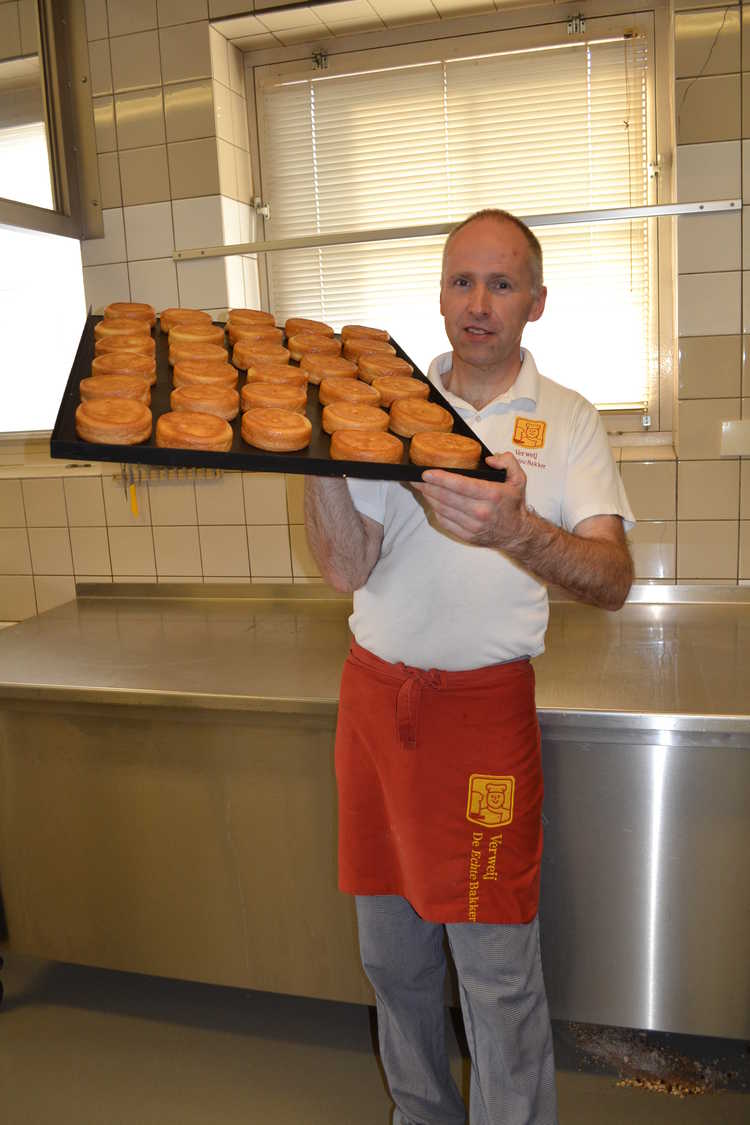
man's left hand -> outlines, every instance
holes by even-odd
[[[525,500],[526,476],[512,453],[506,452],[486,458],[486,463],[490,468],[506,470],[506,482],[494,482],[437,469],[426,470],[422,476],[422,483],[416,483],[412,486],[423,496],[434,513],[438,524],[445,530],[467,542],[482,546],[501,549],[517,542],[523,535],[528,514]]]

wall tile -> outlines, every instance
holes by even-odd
[[[245,285],[245,300],[248,307],[259,309],[262,307],[262,299],[260,289],[260,281],[258,271],[257,257],[252,256],[243,256],[242,262]]]
[[[121,150],[162,144],[166,141],[162,88],[159,86],[115,95],[115,111],[118,146]]]
[[[736,581],[738,576],[738,521],[680,521],[677,526],[677,576],[679,581],[688,581],[692,579],[732,579]]]
[[[750,396],[750,342],[747,335],[743,335],[742,340],[742,393],[743,397]]]
[[[35,575],[34,582],[38,613],[42,613],[75,600],[75,583],[72,576],[49,576]]]
[[[250,567],[253,578],[263,577],[288,579],[292,577],[289,532],[286,526],[254,526],[247,529],[250,558]]]
[[[286,479],[283,474],[271,473],[243,473],[242,478],[246,524],[251,525],[287,525]]]
[[[721,422],[740,418],[740,399],[704,399],[697,400],[680,401],[678,405],[677,451],[679,458],[689,460],[718,460],[720,456]]]
[[[746,580],[750,579],[750,519],[740,523],[740,552],[739,575],[740,579]]]
[[[249,577],[250,573],[246,528],[242,526],[213,526],[203,525],[199,529],[203,567],[203,572],[206,577]]]
[[[133,300],[151,303],[157,310],[177,306],[179,302],[175,262],[168,257],[151,260],[134,261],[128,264]]]
[[[680,202],[738,198],[741,193],[741,174],[742,142],[738,140],[703,144],[681,145],[677,147],[677,197]]]
[[[741,134],[740,117],[740,75],[731,75],[679,80],[675,83],[675,95],[677,110],[677,138],[678,144],[731,140],[739,138]]]
[[[27,524],[31,527],[67,527],[67,517],[62,478],[45,478],[39,479],[29,478],[22,481],[22,488]]]
[[[209,26],[207,22],[194,22],[174,27],[165,28],[160,34],[162,71],[164,83],[185,82],[211,77],[211,57],[209,45]]]
[[[302,577],[320,577],[320,572],[309,548],[304,526],[300,525],[290,525],[289,529],[292,558],[292,571],[295,578]]]
[[[172,200],[172,208],[176,248],[181,249],[219,245],[223,244],[222,199],[217,195],[208,195],[197,198],[179,199]]]
[[[31,557],[27,532],[25,527],[4,529],[0,535],[0,575],[17,574],[31,574]],[[3,620],[9,619],[1,615]]]
[[[100,206],[104,209],[109,209],[121,206],[122,202],[120,179],[119,158],[116,152],[104,152],[97,157],[98,165],[100,192]]]
[[[222,219],[223,241],[228,245],[239,243],[241,239],[240,204],[237,200],[230,199],[224,196],[220,196]]]
[[[85,0],[85,16],[87,32],[87,38],[90,40],[100,39],[108,36],[107,7],[106,0]]]
[[[159,34],[154,30],[119,37],[110,40],[112,67],[113,89],[117,92],[161,85],[162,77],[159,56]]]
[[[231,144],[235,144],[235,139],[232,114],[232,94],[228,87],[219,82],[213,81],[213,96],[216,125],[216,135]]]
[[[150,507],[148,486],[144,484],[136,484],[136,493],[138,513],[137,517],[132,514],[129,496],[123,486],[121,479],[108,473],[102,476],[102,486],[105,508],[106,521],[109,527],[120,526],[137,526],[150,525]]]
[[[126,261],[124,230],[122,208],[103,209],[102,214],[104,233],[104,238],[83,240],[81,245],[82,261],[84,266],[96,266]]]
[[[20,25],[19,24],[17,3],[0,3],[0,60],[18,56],[21,52]]]
[[[0,576],[0,620],[9,621],[20,621],[32,616],[36,613],[36,599],[33,578],[29,575],[13,575],[9,576]]]
[[[218,160],[219,190],[222,195],[238,199],[238,189],[237,168],[235,154],[236,150],[234,146],[221,139],[217,138],[216,143]]]
[[[157,0],[157,14],[160,27],[185,23],[195,20],[205,20],[208,16],[208,5],[207,0]]]
[[[172,254],[174,247],[171,204],[167,201],[124,208],[124,225],[128,257],[130,261],[165,257]]]
[[[740,70],[740,28],[739,7],[735,10],[730,8],[676,14],[675,19],[675,73],[678,78],[689,76],[736,73]]]
[[[91,96],[96,97],[113,93],[113,88],[110,49],[110,43],[108,39],[103,39],[94,42],[90,42],[88,47],[89,61],[89,75],[91,86]]]
[[[148,486],[151,502],[151,520],[154,525],[196,525],[197,519],[194,480],[173,480],[150,482]]]
[[[67,527],[30,527],[28,531],[33,573],[38,574],[49,575],[73,573],[69,531]]]
[[[724,460],[719,462],[709,461],[682,461],[678,465],[678,520],[737,520],[739,512],[739,461]]]
[[[245,149],[238,147],[234,147],[237,188],[236,194],[237,198],[244,202],[249,202],[253,194],[251,168],[249,153]]]
[[[623,463],[621,469],[622,478],[631,505],[637,520],[674,520],[676,515],[676,462],[642,462],[640,463]]]
[[[744,334],[750,332],[750,271],[745,270],[742,274],[743,293],[742,300],[742,330]]]
[[[156,572],[155,565],[152,531],[151,527],[131,526],[110,527],[108,533],[113,577],[128,577],[132,576],[155,577]]]
[[[196,485],[197,516],[199,524],[220,525],[245,524],[242,479],[241,473],[227,473],[217,480],[206,481]]]
[[[227,289],[226,303],[230,307],[248,307],[246,304],[243,269],[241,259],[236,256],[230,256],[225,262]]]
[[[169,85],[164,90],[167,141],[171,142],[213,137],[216,132],[213,102],[213,84],[210,80],[205,79],[199,81]]]
[[[170,189],[166,145],[146,148],[128,150],[120,153],[120,166],[123,202],[126,206],[130,206],[164,201],[170,199]]]
[[[197,526],[154,526],[154,542],[157,572],[160,577],[174,574],[179,571],[184,578],[202,578],[200,547]]]
[[[177,272],[180,303],[183,307],[210,308],[227,307],[227,292],[226,269],[223,259],[215,258],[204,260],[193,260],[177,263]]]
[[[216,141],[212,138],[172,143],[168,144],[168,155],[171,186],[173,199],[215,195],[220,194]]]
[[[680,273],[697,273],[705,271],[725,271],[738,270],[742,268],[741,245],[741,216],[738,212],[689,215],[678,217],[678,261]]]
[[[101,477],[97,476],[76,479],[68,477],[63,479],[63,484],[68,523],[71,528],[80,527],[97,527],[105,525],[105,513]]]
[[[39,35],[36,0],[19,0],[18,14],[19,18],[21,46],[21,55],[37,54],[39,50]]]
[[[287,497],[288,516],[289,524],[304,524],[304,476],[300,475],[294,475],[288,474],[285,478]]]
[[[21,484],[20,480],[0,479],[0,528],[15,527],[25,527],[26,521]]]
[[[742,197],[744,202],[750,202],[750,141],[742,140]]]
[[[248,117],[247,114],[247,107],[245,99],[237,93],[231,93],[232,127],[235,145],[247,151],[250,143]]]
[[[678,360],[678,394],[680,399],[739,397],[740,391],[742,352],[740,335],[681,337],[679,341]]]
[[[228,41],[229,84],[231,89],[236,93],[246,97],[244,74],[244,64],[242,52],[232,43]]]
[[[114,301],[131,301],[130,290],[127,267],[125,262],[111,265],[88,267],[83,268],[83,275],[86,305],[91,307],[93,314],[101,314],[105,306]]]
[[[734,334],[741,332],[741,272],[681,274],[678,279],[678,331],[680,336],[721,335]]]
[[[94,118],[96,148],[98,153],[115,151],[117,147],[114,112],[114,99],[112,94],[92,99]]]
[[[213,77],[226,87],[230,87],[229,63],[228,59],[229,51],[229,44],[226,38],[214,29],[210,27],[209,36],[209,44]]]
[[[106,526],[98,527],[70,527],[70,537],[74,572],[76,576],[103,575],[111,573],[108,536]]]
[[[741,486],[740,518],[743,520],[750,520],[750,459],[743,459],[740,464]]]
[[[674,580],[676,571],[676,522],[643,522],[639,523],[628,533],[627,537],[633,558],[636,580],[651,579]]]
[[[742,115],[742,135],[744,139],[750,135],[750,120],[747,118],[750,113],[750,75],[746,72],[742,74],[741,85]]]
[[[107,0],[109,20],[109,36],[117,36],[140,32],[156,27],[156,0]]]

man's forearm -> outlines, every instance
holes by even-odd
[[[560,586],[577,598],[606,609],[619,609],[626,598],[633,580],[633,564],[623,533],[614,538],[586,537],[568,532],[547,521],[534,512],[528,512],[518,534],[509,542],[503,544],[503,551],[543,581]]]
[[[337,590],[352,591],[364,585],[378,557],[382,538],[382,529],[373,521],[360,516],[353,504],[345,479],[307,476],[305,480],[305,494],[304,503],[306,528],[309,545],[324,578]]]

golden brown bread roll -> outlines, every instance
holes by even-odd
[[[133,375],[139,376],[151,386],[156,382],[156,365],[155,358],[130,351],[115,351],[94,357],[91,367],[91,375],[96,376]]]
[[[154,307],[148,303],[132,302],[115,302],[106,306],[103,314],[105,318],[145,320],[150,326],[154,325],[156,317]]]
[[[449,411],[439,405],[420,398],[408,397],[393,401],[390,412],[390,430],[403,437],[410,437],[418,432],[425,431],[450,432],[455,421]]]
[[[385,431],[388,427],[388,415],[385,411],[373,406],[342,402],[335,402],[324,406],[322,413],[322,426],[326,433],[332,434],[339,429],[348,429]]]
[[[255,342],[261,345],[267,344],[273,346],[281,345],[283,341],[283,330],[272,325],[264,324],[251,324],[244,322],[227,322],[227,335],[231,343],[235,343],[240,340],[250,343]]]
[[[267,325],[274,326],[275,322],[274,315],[263,310],[259,310],[242,308],[231,308],[228,313],[228,323],[255,325]]]
[[[150,436],[152,429],[152,414],[148,406],[134,399],[117,397],[93,399],[80,403],[75,412],[75,425],[77,434],[83,441],[101,444],[128,445],[138,444]]]
[[[330,444],[330,457],[334,460],[399,464],[403,460],[403,446],[399,439],[390,434],[383,432],[338,429],[332,434]]]
[[[168,335],[170,348],[179,346],[185,343],[201,343],[223,345],[225,341],[224,328],[218,325],[201,323],[182,323],[174,326],[170,329]]]
[[[239,412],[239,395],[237,389],[221,384],[204,383],[199,385],[187,385],[175,388],[170,394],[170,405],[172,410],[214,414],[228,421],[236,417]]]
[[[95,339],[119,335],[126,336],[132,336],[141,334],[150,335],[150,326],[147,321],[130,318],[105,318],[95,324],[94,329]]]
[[[414,369],[412,365],[399,357],[385,353],[374,353],[370,352],[360,356],[358,362],[359,377],[370,384],[373,379],[387,375],[394,375],[409,376],[413,374]]]
[[[291,452],[303,449],[309,445],[312,434],[312,424],[305,415],[281,409],[263,408],[248,411],[243,414],[241,424],[241,436],[247,443],[263,450],[278,452]]]
[[[338,377],[345,376],[355,378],[357,374],[357,366],[351,361],[337,355],[328,355],[308,352],[302,356],[300,363],[300,369],[306,373],[310,382],[318,385],[324,377]]]
[[[362,355],[366,355],[372,353],[382,353],[395,355],[395,348],[390,344],[385,341],[373,338],[351,337],[343,343],[343,356],[356,362]]]
[[[190,449],[209,451],[226,452],[231,448],[233,437],[233,430],[227,421],[213,414],[198,412],[175,411],[162,414],[157,420],[156,431],[156,445],[165,448]]]
[[[479,442],[468,437],[451,433],[419,432],[411,438],[409,454],[411,462],[421,466],[449,468],[477,469],[481,456],[481,446]]]
[[[182,360],[191,360],[202,361],[215,364],[228,362],[229,357],[227,351],[222,345],[207,343],[181,341],[169,347],[168,358],[169,364],[173,366]]]
[[[351,338],[360,338],[379,339],[387,342],[390,338],[389,334],[386,330],[382,329],[358,325],[344,325],[341,330],[341,339],[345,341]]]
[[[94,351],[96,356],[115,351],[131,351],[150,356],[155,356],[156,344],[155,339],[150,335],[139,333],[132,336],[120,335],[96,339]]]
[[[149,406],[151,401],[151,391],[150,384],[138,375],[100,375],[83,378],[79,385],[79,393],[82,401],[105,398],[132,398]]]
[[[246,384],[261,383],[283,384],[306,388],[308,380],[305,372],[299,368],[290,365],[272,364],[253,366],[248,367],[246,375]]]
[[[287,345],[292,359],[299,362],[305,355],[311,354],[340,355],[341,349],[341,342],[333,337],[326,337],[321,334],[309,333],[299,333],[288,338]]]
[[[236,367],[244,370],[251,366],[255,367],[270,364],[278,365],[288,363],[290,356],[288,349],[279,345],[267,345],[259,346],[251,343],[246,345],[243,341],[238,341],[234,346],[232,354],[232,361]]]
[[[208,362],[190,359],[177,361],[173,369],[173,383],[174,387],[209,384],[216,384],[231,387],[237,386],[239,376],[237,370],[227,362]]]
[[[304,412],[307,400],[307,394],[306,387],[285,383],[250,382],[244,385],[241,390],[241,407],[243,411],[261,408],[273,408],[284,409],[296,412]]]
[[[186,308],[170,307],[162,311],[159,316],[160,330],[167,333],[174,326],[181,323],[199,323],[212,324],[211,316],[202,310],[191,308]]]
[[[372,385],[380,394],[383,405],[388,407],[399,398],[413,397],[427,399],[430,392],[430,385],[422,380],[407,376],[390,375],[379,377],[373,380]]]
[[[326,405],[332,402],[346,402],[359,403],[364,405],[379,406],[381,399],[378,391],[359,380],[346,377],[324,378],[320,383],[318,396],[321,405]]]
[[[285,320],[285,333],[287,337],[300,333],[315,333],[330,337],[334,336],[334,329],[329,325],[320,321],[296,317],[292,317]]]

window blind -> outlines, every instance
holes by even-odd
[[[305,79],[268,81],[261,89],[261,164],[264,197],[272,209],[266,237],[280,238],[435,222],[456,222],[482,207],[499,207],[524,215],[648,204],[647,43],[645,37],[632,35],[584,43],[578,42]],[[646,404],[652,346],[651,272],[652,230],[647,220],[541,227],[536,230],[544,249],[548,305],[542,320],[528,327],[526,339],[542,370],[602,406]],[[434,355],[449,348],[437,307],[443,237],[278,252],[268,256],[272,306],[278,319],[305,314],[334,324],[360,322],[386,326],[423,370]]]

